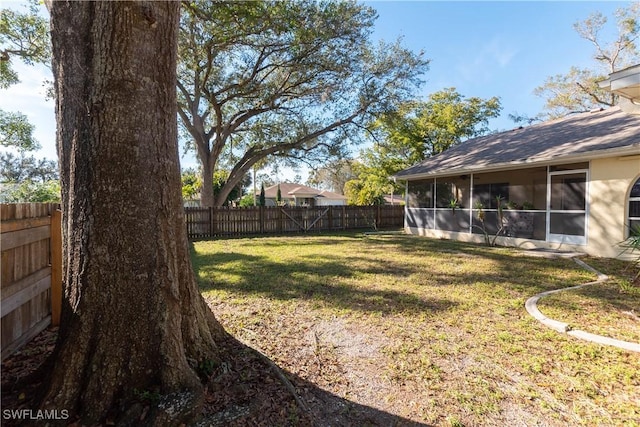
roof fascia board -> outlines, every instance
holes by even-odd
[[[493,172],[501,170],[509,170],[518,169],[524,167],[534,167],[563,164],[570,162],[580,162],[609,157],[636,155],[640,155],[640,146],[636,146],[619,147],[606,150],[600,150],[596,152],[590,152],[582,153],[560,157],[554,159],[528,160],[464,168],[454,169],[450,169],[440,172],[416,174],[401,176],[394,175],[390,178],[404,181],[454,175],[476,173],[484,173]]]
[[[616,79],[611,81],[611,90],[614,91],[626,88],[627,87],[634,87],[640,84],[640,74],[635,74]]]
[[[640,70],[640,63],[629,67],[625,69],[617,71],[610,73],[607,79],[597,82],[602,89],[606,88],[611,85],[613,81],[624,78],[629,76],[638,74]]]
[[[315,193],[307,192],[291,192],[287,194],[298,197],[314,197],[321,193],[313,192]]]

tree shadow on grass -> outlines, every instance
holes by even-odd
[[[376,274],[410,275],[415,272],[416,268],[388,263],[372,263],[370,259],[362,258],[358,268],[350,267],[341,256],[303,257],[284,263],[279,263],[262,256],[233,253],[200,254],[195,252],[192,259],[195,271],[200,278],[200,287],[203,292],[211,290],[223,290],[246,295],[259,295],[283,301],[294,299],[313,301],[343,309],[386,314],[405,312],[433,312],[450,309],[458,303],[446,298],[430,296],[419,296],[402,289],[376,289],[373,282],[371,289],[349,284],[350,279],[360,281],[363,274],[371,275],[373,281]],[[215,276],[225,275],[226,280],[216,280]]]
[[[556,258],[552,259],[528,256],[523,254],[515,248],[503,247],[490,247],[480,244],[461,242],[451,240],[435,239],[418,236],[392,235],[379,240],[381,244],[386,244],[403,253],[414,255],[422,253],[435,253],[446,254],[445,258],[450,262],[462,261],[471,257],[492,261],[496,266],[488,271],[479,270],[462,274],[448,275],[436,274],[434,279],[442,279],[442,283],[471,284],[478,282],[491,282],[498,286],[503,286],[532,295],[545,291],[579,284],[583,282],[570,282],[557,275],[558,270],[583,272],[587,281],[595,279],[595,275],[591,275],[569,258]]]
[[[192,252],[195,269],[199,275],[202,290],[223,290],[248,295],[259,295],[281,300],[300,299],[313,301],[344,309],[383,313],[441,311],[453,308],[458,302],[446,297],[448,286],[471,287],[490,284],[492,294],[523,298],[548,290],[579,284],[568,282],[558,275],[559,270],[581,270],[573,261],[566,259],[551,260],[524,256],[508,248],[492,248],[481,245],[411,236],[385,235],[368,237],[354,234],[332,239],[326,236],[297,239],[292,244],[278,239],[261,239],[247,244],[264,246],[273,245],[275,250],[287,244],[331,245],[336,247],[336,254],[309,255],[305,254],[279,262],[272,257],[229,252],[207,253]],[[343,253],[339,243],[345,239],[351,243],[353,239],[363,241],[362,253]],[[438,267],[431,269],[415,261],[423,254],[427,258],[435,253],[442,255],[442,260],[436,260]],[[492,268],[483,268],[459,270],[456,266],[471,263],[474,259],[491,261]],[[420,286],[444,288],[442,292],[420,292]],[[385,258],[384,254],[393,252],[408,255],[395,257],[396,261]],[[364,252],[374,249],[378,255],[367,256]],[[385,286],[377,286],[382,276],[385,282]],[[450,269],[438,268],[449,263]],[[411,282],[403,281],[411,275]],[[413,262],[404,262],[412,256]],[[367,286],[367,280],[371,280],[371,286]]]

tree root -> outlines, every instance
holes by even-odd
[[[262,360],[267,363],[293,397],[298,407],[308,415],[312,422],[313,427],[319,427],[318,423],[317,423],[313,414],[297,392],[293,384],[289,380],[284,373],[270,358],[254,345],[245,344],[258,354]],[[243,329],[246,331],[253,332],[247,329]]]
[[[298,406],[309,416],[312,421],[313,427],[319,427],[315,420],[313,414],[299,395],[293,385],[288,379],[280,368],[267,356],[263,352],[259,350],[254,347],[253,349],[272,369],[287,389],[291,394],[295,400]]]

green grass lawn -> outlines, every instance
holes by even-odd
[[[542,326],[525,312],[524,301],[539,292],[593,281],[595,276],[568,259],[530,258],[513,249],[496,248],[400,235],[365,235],[355,234],[233,239],[194,243],[193,261],[204,296],[229,333],[264,352],[284,369],[341,397],[423,423],[442,425],[640,425],[640,355],[578,340]],[[575,324],[581,329],[625,339],[638,339],[639,323],[626,312],[638,312],[640,294],[622,291],[616,280],[624,280],[626,263],[584,258],[602,272],[613,276],[612,283],[590,291],[585,289],[577,296],[560,294],[538,305],[545,315]]]

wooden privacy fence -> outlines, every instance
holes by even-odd
[[[61,303],[61,271],[62,267],[61,242],[61,214],[57,204],[32,203],[0,205],[0,237],[1,259],[0,285],[1,291],[1,354],[2,360],[23,345],[53,322],[57,325]]]
[[[187,232],[190,239],[198,239],[222,236],[232,236],[310,232],[355,229],[399,228],[403,226],[404,206],[381,205],[379,206],[327,206],[305,207],[265,207],[231,208],[220,207],[212,208],[185,208]]]

